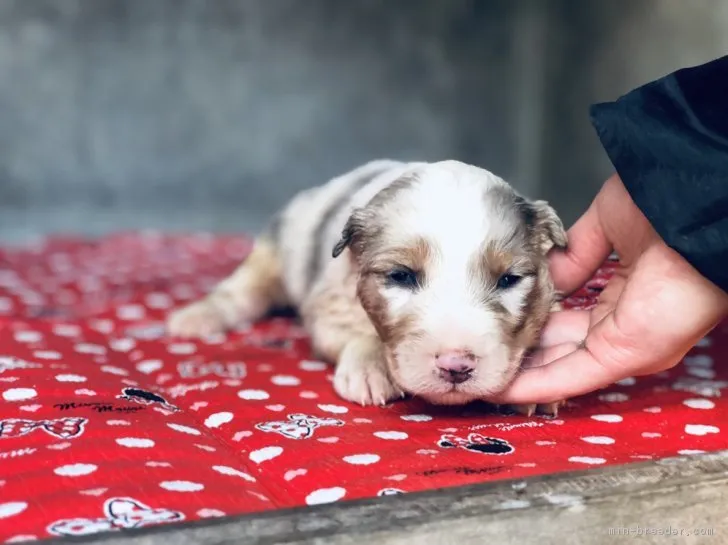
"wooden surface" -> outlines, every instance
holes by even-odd
[[[727,451],[665,459],[659,461],[537,477],[525,480],[506,481],[369,500],[274,512],[255,516],[232,517],[203,523],[194,523],[121,533],[69,541],[109,545],[172,545],[275,544],[280,543],[336,545],[373,543],[377,545],[476,545],[488,544],[507,545],[548,544],[571,545],[631,543],[728,544],[728,455]],[[52,540],[45,543],[66,543],[70,540]],[[624,528],[632,530],[631,536],[620,532]]]

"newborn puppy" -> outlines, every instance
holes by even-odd
[[[502,179],[480,168],[455,161],[431,163],[406,163],[385,160],[371,162],[315,188],[298,193],[257,240],[248,258],[205,298],[171,314],[168,324],[169,333],[179,336],[204,336],[262,318],[273,306],[290,305],[297,307],[318,357],[336,364],[334,387],[343,399],[364,404],[385,404],[409,393],[437,404],[463,404],[476,399],[487,400],[505,389],[518,372],[527,349],[535,346],[550,311],[557,302],[545,255],[553,247],[566,246],[566,234],[560,218],[545,201],[528,201]],[[519,412],[556,414],[559,404],[517,406]]]

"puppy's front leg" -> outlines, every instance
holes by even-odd
[[[334,376],[334,387],[337,393],[346,400],[364,405],[385,405],[389,402],[405,397],[403,391],[395,384],[390,375],[387,367],[382,342],[375,336],[357,336],[347,342],[340,354]]]

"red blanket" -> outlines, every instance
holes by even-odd
[[[385,408],[363,408],[340,400],[331,389],[331,368],[310,359],[306,335],[293,321],[278,318],[245,330],[195,343],[166,338],[162,321],[169,309],[199,296],[237,265],[250,247],[247,239],[151,236],[118,236],[95,242],[52,240],[30,250],[0,252],[0,541],[76,535],[416,491],[645,460],[728,447],[721,429],[728,417],[728,401],[719,395],[728,385],[728,369],[713,368],[714,356],[728,350],[725,326],[703,340],[677,369],[650,377],[624,380],[609,389],[571,401],[558,418],[517,416],[481,404],[458,409],[436,409],[417,400],[397,403]],[[589,306],[609,273],[608,263],[588,287],[568,301],[569,306]]]

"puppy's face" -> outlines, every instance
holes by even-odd
[[[554,246],[566,246],[566,234],[555,212],[544,201],[527,202],[508,185],[485,170],[449,160],[416,169],[379,193],[367,206],[353,212],[333,253],[336,257],[348,246],[359,272],[358,296],[385,346],[391,375],[403,390],[438,404],[458,404],[486,398],[503,390],[515,376],[525,351],[536,343],[554,298],[553,286],[548,272],[546,253]]]

